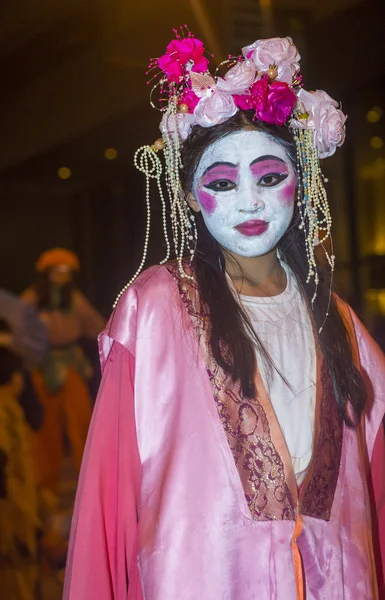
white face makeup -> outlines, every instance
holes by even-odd
[[[262,132],[244,130],[225,137],[207,148],[200,161],[194,177],[194,195],[201,209],[205,223],[212,236],[225,248],[234,253],[246,257],[252,257],[264,255],[273,249],[287,230],[293,216],[296,181],[295,171],[283,147]]]

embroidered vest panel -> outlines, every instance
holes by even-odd
[[[331,383],[325,365],[320,368],[321,377],[317,384],[321,389],[317,408],[316,421],[321,427],[316,427],[313,457],[299,495],[290,488],[284,462],[273,441],[269,420],[263,407],[259,400],[258,376],[257,379],[257,397],[253,399],[245,398],[242,394],[239,383],[233,381],[215,361],[210,350],[210,319],[208,310],[200,302],[197,282],[181,278],[176,264],[170,263],[166,267],[176,281],[183,304],[191,319],[205,362],[219,416],[229,443],[252,518],[259,521],[270,520],[295,520],[297,501],[301,514],[325,520],[329,520],[339,473],[343,434],[343,426],[340,418]]]

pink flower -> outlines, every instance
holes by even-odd
[[[268,99],[268,89],[269,85],[268,83],[268,79],[265,75],[264,77],[255,83],[250,90],[250,92],[252,99],[253,108],[257,111],[263,111],[266,107]]]
[[[182,113],[172,114],[164,113],[163,117],[160,124],[160,129],[164,137],[173,136],[176,132],[182,142],[185,141],[190,133],[192,127],[195,123],[194,115],[187,113],[186,114]]]
[[[284,125],[287,120],[292,113],[294,107],[297,101],[297,96],[289,87],[285,82],[275,81],[269,85],[268,90],[267,102],[265,108],[256,108],[256,118],[262,121],[280,126]]]
[[[254,82],[256,78],[256,68],[253,62],[249,60],[245,60],[238,63],[227,72],[224,78],[218,78],[217,84],[217,88],[222,91],[233,95],[236,94],[244,94],[251,86]]]
[[[233,98],[237,107],[242,110],[252,110],[253,106],[253,100],[251,94],[247,94],[249,95],[234,95]]]
[[[268,95],[268,78],[265,76],[259,80],[255,83],[251,87],[248,94],[234,96],[235,103],[240,109],[247,110],[263,110],[266,106]]]
[[[166,49],[166,53],[158,59],[158,66],[166,75],[169,81],[173,81],[178,82],[183,75],[184,69],[199,72],[206,72],[208,64],[208,59],[203,56],[204,52],[203,42],[193,37],[185,37],[187,38],[173,40],[169,43]]]
[[[214,90],[212,94],[201,98],[194,111],[196,123],[204,127],[209,127],[223,122],[235,114],[238,110],[233,98],[230,94],[226,94],[218,90]]]
[[[195,108],[199,101],[199,100],[198,96],[194,93],[194,91],[188,88],[186,88],[183,92],[179,98],[179,100],[178,104],[184,104],[188,105],[189,113],[193,113]]]
[[[331,98],[325,91],[319,90],[311,92],[301,89],[298,96],[304,110],[308,115],[306,119],[297,120],[293,122],[294,126],[300,128],[309,128],[315,130],[314,139],[315,146],[317,147],[320,158],[325,158],[334,154],[337,147],[341,147],[344,142],[346,133],[345,124],[347,116],[339,109],[339,103]]]
[[[250,89],[250,95],[235,96],[235,102],[238,107],[244,110],[255,110],[255,117],[261,121],[282,126],[285,123],[291,114],[297,99],[295,94],[286,83],[275,81],[269,84],[267,76],[263,76],[260,80],[255,83]]]
[[[266,72],[270,66],[275,64],[278,68],[278,73],[277,80],[290,84],[292,83],[293,77],[299,70],[299,64],[300,56],[296,47],[290,37],[284,38],[273,38],[262,40],[258,40],[252,44],[243,48],[242,51],[244,57],[253,61],[259,74]]]

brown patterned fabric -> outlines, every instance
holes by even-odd
[[[219,416],[230,446],[251,515],[254,520],[296,520],[295,508],[297,499],[291,493],[285,475],[284,463],[272,440],[269,422],[262,406],[256,397],[252,400],[243,397],[239,384],[232,382],[231,378],[221,369],[211,355],[209,342],[210,328],[209,312],[200,304],[197,282],[181,278],[176,264],[172,263],[166,267],[177,283],[183,303],[191,319],[205,362]],[[327,371],[323,370],[322,382],[323,386],[320,413],[322,429],[315,444],[315,456],[311,462],[300,496],[300,509],[303,514],[327,520],[329,519],[338,477],[342,443],[342,427]]]
[[[299,504],[301,513],[310,516],[329,521],[338,477],[341,458],[343,435],[343,423],[339,413],[330,378],[324,365],[321,372],[322,392],[319,420],[321,425],[319,434],[315,444],[313,457],[301,492]]]

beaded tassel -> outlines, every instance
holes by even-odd
[[[150,180],[155,178],[162,205],[162,219],[167,251],[165,259],[163,259],[162,264],[168,260],[170,256],[170,243],[168,238],[167,229],[166,203],[163,194],[161,183],[161,178],[163,169],[161,161],[157,154],[157,149],[156,145],[152,146],[141,146],[134,154],[134,161],[136,168],[145,174],[146,180],[145,196],[146,200],[146,222],[145,239],[142,257],[139,267],[133,276],[120,292],[117,297],[113,305],[114,309],[121,297],[137,278],[141,272],[145,263],[147,256],[150,232],[151,220],[150,191]]]
[[[315,249],[318,245],[322,246],[327,260],[333,274],[335,263],[335,256],[329,253],[324,243],[331,235],[332,218],[330,212],[326,191],[324,185],[325,179],[320,168],[318,152],[314,144],[314,132],[310,129],[302,129],[296,131],[295,139],[297,150],[298,192],[297,203],[301,218],[299,228],[305,230],[305,245],[309,268],[307,278],[307,284],[313,279],[315,284],[315,289],[312,301],[312,306],[316,298],[319,281],[315,256]],[[325,318],[329,315],[327,311]]]
[[[168,125],[164,134],[165,140],[160,139],[155,142],[153,146],[143,146],[136,151],[134,158],[134,163],[137,169],[146,176],[146,227],[145,240],[142,258],[138,269],[130,280],[119,293],[113,305],[114,309],[124,292],[132,285],[141,272],[146,262],[149,240],[151,220],[150,193],[150,180],[155,178],[162,206],[162,221],[167,250],[166,256],[159,264],[163,264],[170,259],[171,249],[167,228],[167,208],[161,184],[161,178],[163,170],[161,160],[157,154],[158,150],[164,150],[165,164],[165,179],[170,208],[170,216],[174,250],[180,273],[183,278],[194,279],[184,271],[183,261],[188,250],[191,265],[194,256],[197,240],[197,232],[195,219],[185,199],[180,180],[180,171],[183,167],[181,158],[180,143],[175,121],[177,117],[177,104],[176,100],[170,102],[165,112]]]
[[[192,279],[192,277],[186,274],[183,265],[183,260],[187,250],[190,256],[190,262],[192,262],[194,256],[197,238],[195,219],[185,199],[180,180],[180,171],[183,167],[181,157],[179,136],[177,132],[176,122],[177,116],[177,105],[176,100],[170,102],[166,114],[166,126],[164,135],[165,141],[165,146],[164,150],[166,167],[166,183],[170,204],[170,212],[175,254],[178,262],[178,266],[181,276],[188,279]]]

